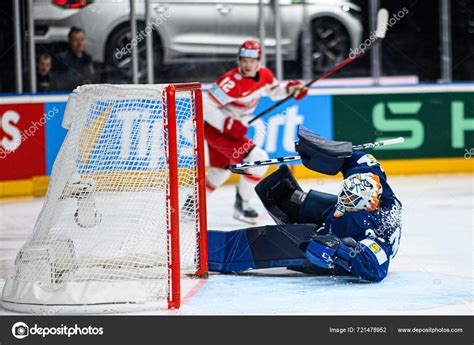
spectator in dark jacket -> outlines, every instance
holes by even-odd
[[[44,92],[53,91],[57,90],[56,79],[53,75],[51,70],[52,66],[52,58],[48,53],[44,53],[39,56],[37,66],[37,90],[40,92]]]
[[[57,58],[58,62],[58,68],[64,76],[63,81],[64,82],[63,89],[71,90],[80,85],[94,83],[96,79],[94,72],[94,68],[91,56],[85,52],[85,32],[81,29],[76,27],[72,27],[68,35],[69,41],[69,49],[66,51],[59,54]]]

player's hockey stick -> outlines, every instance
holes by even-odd
[[[298,154],[293,156],[285,156],[267,160],[248,162],[243,162],[239,164],[230,165],[228,168],[232,173],[248,175],[248,173],[244,170],[261,166],[265,166],[278,164],[300,160],[301,158]],[[372,149],[376,147],[400,144],[404,142],[404,137],[397,137],[399,138],[390,139],[377,142],[361,144],[352,146],[352,150],[361,150]]]
[[[324,79],[342,68],[346,65],[363,55],[377,42],[383,39],[385,36],[387,28],[388,16],[388,11],[383,8],[378,11],[377,22],[377,28],[375,32],[376,38],[369,47],[361,51],[355,55],[351,57],[350,56],[327,72],[324,73],[312,80],[305,84],[304,87],[308,87],[320,80]],[[273,110],[290,99],[295,95],[291,94],[276,103],[258,114],[247,123],[250,124]]]

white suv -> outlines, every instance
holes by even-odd
[[[229,0],[225,1],[197,0],[152,0],[152,19],[155,44],[155,68],[171,63],[184,62],[225,61],[234,60],[239,45],[246,39],[258,37],[258,8],[259,0]],[[130,69],[130,57],[129,0],[34,0],[34,12],[36,28],[36,42],[42,44],[67,42],[67,34],[71,26],[79,27],[85,30],[87,36],[86,51],[93,56],[93,60],[128,74]],[[357,47],[361,40],[362,26],[358,15],[361,9],[349,1],[329,0],[307,0],[307,13],[311,21],[313,68],[314,73],[319,73],[347,57],[349,50]],[[282,43],[284,59],[296,61],[301,57],[301,36],[303,28],[303,6],[301,0],[281,0]],[[273,7],[270,0],[264,0],[264,11],[266,38],[265,43],[266,51],[270,60],[274,58],[275,48]],[[144,1],[136,1],[137,14],[139,33],[137,37],[141,69],[145,68],[145,32],[150,32],[144,21]]]

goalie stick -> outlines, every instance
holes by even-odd
[[[346,65],[364,55],[372,46],[385,37],[386,32],[387,28],[388,16],[388,11],[383,8],[378,11],[377,18],[377,28],[375,32],[376,38],[373,42],[367,49],[363,50],[351,57],[350,56],[330,70],[320,75],[316,78],[310,81],[304,85],[305,88],[310,86],[318,81],[326,78],[335,72],[341,69]],[[291,94],[286,97],[258,114],[247,123],[250,124],[273,110],[293,97],[295,95]]]
[[[238,174],[250,175],[244,170],[251,168],[255,168],[255,167],[272,165],[295,161],[302,159],[299,155],[294,155],[292,156],[285,156],[267,160],[248,162],[243,162],[239,164],[234,164],[229,166],[228,169],[232,172]],[[376,142],[357,145],[352,146],[352,150],[361,150],[372,149],[376,147],[382,146],[386,146],[398,144],[402,144],[404,141],[404,137],[397,137],[399,138],[390,139]]]

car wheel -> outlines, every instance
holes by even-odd
[[[349,34],[344,26],[338,21],[332,18],[324,17],[317,18],[312,21],[312,58],[313,74],[320,74],[326,72],[336,65],[343,61],[348,55],[351,47]]]
[[[131,45],[130,43],[132,39],[130,29],[128,25],[119,28],[111,35],[108,41],[106,55],[106,61],[108,74],[108,78],[115,82],[132,82],[132,58]],[[147,83],[147,77],[146,41],[144,34],[142,38],[137,44],[138,53],[139,79],[139,83]],[[153,46],[154,54],[153,56],[154,60],[155,75],[161,64],[161,46],[159,40],[153,32],[154,38]],[[144,32],[144,26],[142,22],[137,25],[138,36],[140,32]]]

